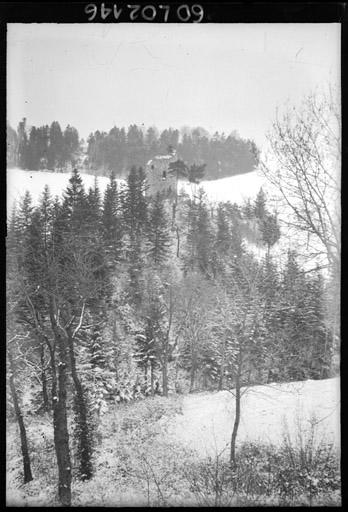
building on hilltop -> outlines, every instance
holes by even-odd
[[[169,193],[170,191],[175,192],[176,188],[176,178],[175,174],[169,172],[169,165],[177,160],[176,151],[172,149],[169,154],[165,155],[157,156],[147,162],[146,169],[147,193],[149,196],[153,196],[159,193]]]

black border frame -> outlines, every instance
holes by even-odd
[[[348,2],[308,2],[216,1],[203,1],[190,2],[183,0],[182,2],[139,0],[130,2],[134,4],[156,5],[163,3],[175,7],[183,4],[197,3],[203,6],[205,14],[202,23],[341,23],[341,60],[342,124],[342,189],[341,198],[343,227],[345,218],[344,193],[346,186],[346,169],[348,157],[348,145],[346,141],[347,100],[345,93],[347,86],[347,64],[348,60],[347,37]],[[46,2],[0,2],[0,122],[1,146],[0,157],[3,163],[0,181],[1,250],[2,262],[5,263],[6,217],[6,45],[7,23],[118,23],[112,18],[102,21],[98,16],[93,22],[89,22],[83,8],[89,3],[100,4],[100,1]],[[6,404],[6,350],[3,342],[1,349],[1,356],[3,383],[1,387],[1,402],[4,413],[1,417],[3,422],[1,430],[2,437],[1,452],[4,462],[6,457],[5,438],[6,422],[5,418]],[[345,324],[344,293],[347,286],[342,264],[341,285],[341,322],[343,335]],[[4,335],[2,339],[5,340],[5,307],[0,307],[0,322]],[[342,402],[341,409],[341,432],[344,421],[344,393],[341,393]],[[109,6],[116,2],[119,7],[125,7],[129,2],[115,0],[104,4]],[[5,278],[0,288],[4,306],[6,299]],[[342,231],[342,260],[347,254],[347,248]],[[344,475],[344,438],[341,433],[342,449],[342,475]],[[120,18],[119,22],[144,23],[143,20],[132,21]],[[344,360],[345,347],[342,342],[341,361]],[[170,14],[168,22],[180,22]],[[345,503],[344,485],[342,487],[342,504]],[[3,479],[3,489],[5,492],[5,479]],[[2,504],[6,507],[5,498]]]

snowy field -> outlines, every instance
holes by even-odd
[[[338,378],[310,381],[263,385],[249,388],[241,398],[241,419],[238,433],[237,442],[251,441],[277,445],[281,444],[284,433],[288,432],[292,440],[298,443],[296,437],[300,426],[305,438],[311,423],[311,418],[315,419],[317,427],[317,440],[322,439],[340,446],[340,391]],[[175,440],[196,451],[201,456],[214,456],[224,450],[228,453],[234,418],[234,396],[227,391],[212,393],[202,393],[184,396],[183,415],[177,415],[173,421],[168,427],[168,432]]]
[[[208,198],[211,202],[226,201],[239,204],[243,203],[245,199],[250,198],[254,199],[261,188],[266,192],[269,187],[269,185],[264,177],[257,171],[254,171],[249,173],[210,181],[202,181],[198,187],[187,182],[181,182],[179,185],[179,190],[183,189],[191,195],[197,188],[202,187],[206,193]]]
[[[70,173],[58,173],[42,171],[27,171],[13,168],[7,170],[7,211],[9,216],[15,201],[18,202],[27,189],[31,193],[34,202],[37,202],[46,184],[48,185],[52,196],[56,195],[60,196],[63,190],[67,187],[70,176]],[[261,186],[266,190],[268,185],[262,177],[255,171],[250,173],[231,177],[213,181],[204,181],[199,185],[206,191],[208,198],[212,201],[229,201],[241,204],[246,197],[255,198]],[[93,175],[81,173],[85,188],[93,187],[95,179]],[[184,189],[187,193],[191,194],[195,191],[194,186],[186,182],[179,182],[179,190]],[[98,177],[98,184],[102,194],[103,193],[109,181],[109,177]],[[123,180],[117,180],[120,184]]]
[[[34,203],[38,201],[46,184],[49,186],[50,192],[53,197],[57,195],[60,196],[62,192],[68,185],[69,179],[71,175],[68,173],[60,173],[41,171],[28,171],[12,168],[7,170],[7,214],[10,215],[15,201],[18,203],[27,190],[31,193]],[[95,178],[90,174],[81,174],[85,188],[93,187]],[[103,193],[109,181],[108,177],[98,177],[98,184],[101,191]]]

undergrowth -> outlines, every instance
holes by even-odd
[[[87,482],[79,481],[75,476],[72,487],[73,506],[263,506],[340,506],[340,463],[337,448],[316,437],[316,426],[314,418],[309,431],[303,432],[299,425],[295,440],[284,431],[283,444],[279,447],[244,442],[238,449],[236,468],[232,469],[228,462],[228,447],[221,453],[202,459],[195,453],[168,439],[166,428],[172,417],[181,413],[182,397],[163,398],[153,397],[135,403],[118,405],[100,417],[97,431],[93,478]],[[56,492],[57,480],[55,455],[50,417],[44,416],[35,420],[28,430],[34,478],[29,484],[21,485],[21,459],[18,445],[10,445],[8,451],[8,487],[12,489],[8,494],[8,505],[31,506],[58,506]],[[11,424],[8,432],[11,437],[17,433]]]

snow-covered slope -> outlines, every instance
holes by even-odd
[[[63,190],[67,187],[70,176],[70,173],[57,173],[45,171],[27,171],[13,168],[7,170],[7,210],[8,214],[11,212],[14,202],[19,200],[27,190],[31,193],[34,202],[37,202],[46,184],[48,185],[52,196],[56,195],[60,196]],[[94,185],[95,176],[83,173],[81,174],[86,190]],[[102,193],[104,191],[109,180],[107,177],[98,177],[98,184]]]
[[[211,181],[204,181],[198,186],[204,189],[210,201],[229,201],[241,204],[246,198],[255,198],[255,197],[262,186],[265,192],[269,186],[264,177],[258,171],[254,171],[249,173],[234,176]],[[186,182],[181,182],[179,188],[179,189],[183,189],[190,194],[194,191],[194,186]]]
[[[8,169],[7,174],[7,212],[11,212],[14,201],[18,201],[24,194],[26,190],[29,190],[35,203],[41,194],[45,185],[48,185],[53,196],[61,194],[68,184],[70,174],[44,171],[26,171],[19,169]],[[204,189],[208,197],[212,201],[228,201],[240,203],[247,197],[254,198],[262,185],[265,191],[267,187],[265,180],[255,171],[250,173],[222,179],[214,181],[203,181],[200,186]],[[86,189],[94,185],[94,176],[83,173],[81,175]],[[179,185],[179,190],[183,189],[190,194],[194,192],[194,188],[188,182],[181,182]],[[109,180],[107,177],[98,177],[98,182],[101,192],[104,191]]]
[[[317,439],[322,438],[339,446],[340,434],[340,401],[339,378],[318,381],[310,380],[306,381],[250,387],[242,397],[241,410],[241,418],[237,442],[250,441],[257,441],[279,445],[282,441],[284,433],[288,432],[297,445],[296,437],[300,427],[306,437],[312,417],[317,423]],[[195,449],[200,456],[209,455],[213,456],[229,446],[234,420],[234,396],[227,391],[212,393],[203,393],[189,395],[184,398],[183,415],[177,415],[168,428],[169,435],[178,442],[182,443],[189,448]]]

